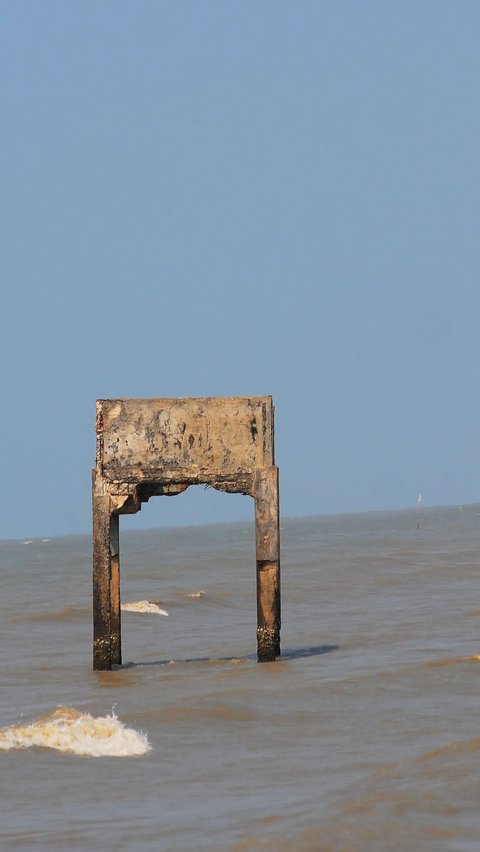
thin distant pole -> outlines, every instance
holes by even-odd
[[[417,521],[416,526],[418,531],[420,529],[421,521],[421,510],[423,501],[423,497],[421,493],[419,493],[417,497]]]

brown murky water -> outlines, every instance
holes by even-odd
[[[157,610],[123,612],[124,667],[110,673],[91,672],[90,538],[72,537],[27,543],[1,542],[0,848],[4,849],[147,850],[479,850],[480,753],[479,692],[480,662],[480,506],[424,510],[418,531],[415,511],[284,520],[282,526],[283,658],[272,665],[255,664],[255,587],[252,525],[243,524],[125,533],[122,537],[122,596],[125,604],[154,600]],[[151,747],[131,745],[144,732]]]

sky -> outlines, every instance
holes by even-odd
[[[479,422],[480,334],[479,146],[480,6],[476,0],[363,0],[266,0],[165,2],[161,0],[3,0],[0,9],[0,277],[2,292],[0,363],[2,392],[0,538],[88,533],[91,527],[91,471],[95,456],[95,398],[273,395],[276,408],[276,455],[280,469],[282,515],[295,516],[415,507],[419,491],[428,505],[480,502]],[[194,488],[175,498],[153,498],[137,516],[121,519],[130,528],[250,519],[251,499]]]

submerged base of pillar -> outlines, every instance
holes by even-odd
[[[258,662],[270,662],[275,661],[276,657],[280,656],[280,634],[278,629],[263,627],[257,629],[257,658]]]
[[[95,639],[93,646],[93,670],[111,670],[112,666],[110,642],[109,638],[107,639]]]

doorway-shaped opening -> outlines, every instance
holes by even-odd
[[[122,664],[180,661],[236,659],[251,655],[255,631],[256,606],[254,571],[255,561],[254,502],[242,495],[226,494],[192,485],[175,499],[150,499],[137,515],[119,517],[121,561],[120,565]]]

